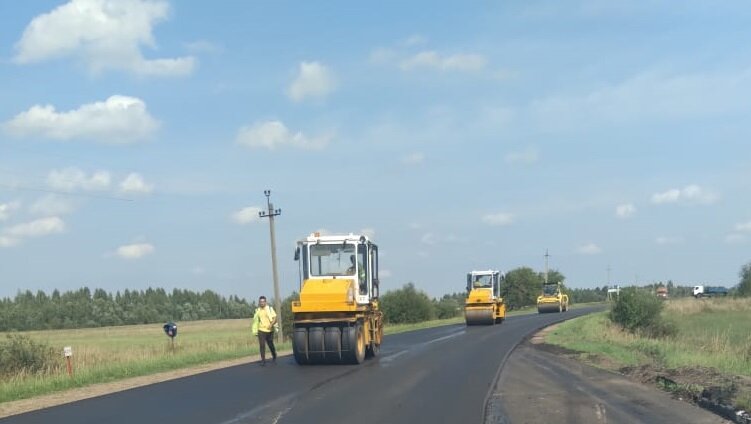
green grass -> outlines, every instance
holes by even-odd
[[[655,364],[669,368],[692,367],[702,367],[713,368],[726,374],[751,376],[751,300],[725,299],[680,299],[669,301],[663,313],[664,318],[674,323],[678,331],[674,337],[658,339],[644,337],[623,331],[607,319],[606,312],[581,317],[561,324],[547,336],[546,342],[585,353],[600,355],[618,364],[627,365]]]

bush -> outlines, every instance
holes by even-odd
[[[430,320],[435,318],[435,311],[433,303],[429,297],[424,292],[416,290],[413,283],[407,283],[403,288],[387,292],[380,297],[381,308],[384,313],[384,318],[387,323],[415,323]]]
[[[445,296],[439,300],[434,302],[435,306],[436,315],[438,319],[446,319],[453,318],[457,316],[461,313],[463,304],[461,306],[457,299],[451,297]]]
[[[612,308],[609,315],[610,320],[627,330],[633,332],[640,332],[647,336],[654,337],[664,337],[675,333],[675,327],[670,324],[663,321],[661,315],[664,304],[661,300],[649,292],[632,288],[628,288],[621,291]]]
[[[15,334],[8,334],[5,341],[0,342],[0,374],[5,376],[23,373],[36,373],[54,368],[58,365],[57,360],[57,356],[53,348],[46,344],[41,342],[36,342],[27,336]]]

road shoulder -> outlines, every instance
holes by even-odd
[[[720,417],[691,404],[677,400],[656,388],[643,385],[624,376],[584,364],[556,353],[544,350],[527,340],[517,347],[506,362],[493,395],[494,412],[488,416],[494,422],[527,423],[545,422],[550,423],[634,423],[638,422],[661,423],[690,422],[695,423],[729,423]]]

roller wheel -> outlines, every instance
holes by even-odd
[[[311,364],[319,364],[324,363],[325,357],[324,353],[325,349],[324,340],[324,329],[321,327],[311,327],[308,332],[308,348],[309,346],[308,355]]]
[[[301,365],[309,364],[310,362],[308,355],[308,333],[307,329],[303,328],[295,328],[293,336],[293,351],[294,357],[297,363]]]
[[[326,363],[335,364],[341,363],[342,358],[341,353],[342,341],[340,328],[336,327],[326,327],[324,336],[325,356]]]
[[[354,364],[360,364],[364,361],[365,355],[365,339],[361,324],[358,324],[352,327],[346,327],[342,329],[342,356],[343,362]]]

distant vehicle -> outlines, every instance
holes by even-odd
[[[656,289],[656,296],[661,299],[667,299],[668,297],[668,290],[666,287],[662,286]]]
[[[569,299],[567,294],[562,293],[562,286],[561,282],[553,283],[543,284],[542,293],[537,299],[537,305],[538,313],[556,312],[560,313],[568,310]]]
[[[699,285],[698,286],[694,286],[693,291],[693,296],[697,298],[704,297],[726,296],[728,293],[728,289],[724,287],[715,287]]]

